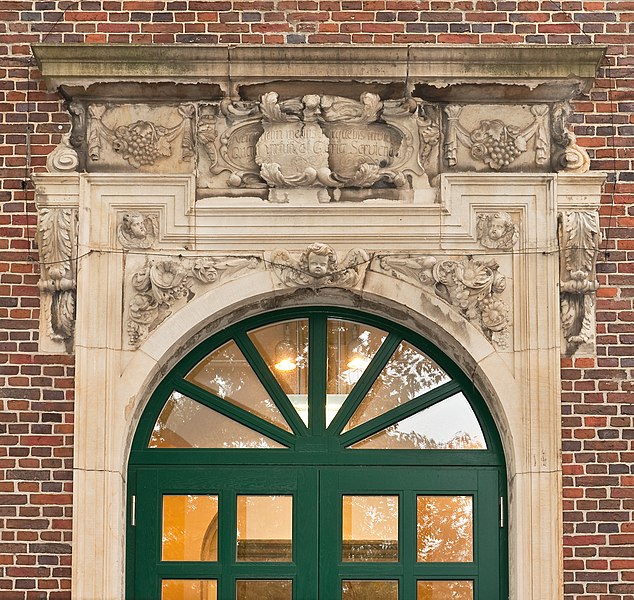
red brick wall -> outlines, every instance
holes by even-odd
[[[37,250],[33,240],[36,218],[27,162],[26,129],[31,128],[32,169],[43,170],[46,156],[70,127],[58,96],[46,91],[30,56],[30,42],[314,44],[506,43],[569,44],[591,43],[608,45],[608,56],[594,90],[576,104],[575,127],[579,143],[589,149],[593,169],[613,171],[603,197],[601,226],[608,236],[598,269],[602,287],[598,295],[598,355],[596,359],[563,359],[563,437],[566,600],[631,600],[634,596],[634,378],[633,283],[634,259],[634,169],[634,1],[545,0],[246,0],[238,1],[154,0],[0,1],[0,592],[1,599],[69,599],[72,484],[73,358],[38,354]]]

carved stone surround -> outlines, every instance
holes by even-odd
[[[510,49],[508,62],[491,66],[494,54],[457,48],[431,49],[367,49],[366,54],[341,49],[241,50],[228,80],[212,74],[226,67],[211,48],[98,48],[81,46],[82,60],[72,48],[42,47],[37,53],[45,76],[68,95],[73,128],[48,160],[49,173],[36,176],[42,279],[42,349],[55,352],[75,350],[77,363],[73,598],[123,598],[126,461],[136,422],[160,376],[192,345],[239,314],[299,303],[347,303],[420,329],[464,367],[487,399],[502,436],[509,470],[511,599],[520,600],[562,599],[560,556],[561,546],[559,353],[593,353],[595,265],[599,242],[598,205],[603,175],[586,172],[589,160],[566,129],[569,96],[588,84],[597,50]],[[320,84],[304,80],[308,62]],[[147,50],[146,63],[124,59]],[[161,89],[160,101],[151,100],[147,91]],[[425,51],[432,62],[423,63],[418,53]],[[199,76],[199,87],[186,87]]]

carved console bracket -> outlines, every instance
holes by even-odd
[[[41,276],[39,286],[42,296],[41,309],[44,313],[49,335],[53,341],[63,343],[67,351],[71,352],[74,339],[76,293],[77,224],[78,220],[77,210],[73,208],[42,208],[39,212],[37,235],[40,257]]]
[[[572,355],[578,352],[594,354],[596,292],[598,285],[596,278],[596,262],[600,240],[599,218],[597,211],[563,211],[558,214],[560,253],[560,288],[562,335],[562,346],[564,355]]]

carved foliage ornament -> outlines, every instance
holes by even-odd
[[[598,287],[596,279],[596,262],[600,240],[600,231],[597,211],[567,211],[559,214],[559,233],[561,253],[560,275],[562,280],[560,286],[562,333],[567,345],[565,349],[566,354],[573,354],[582,344],[592,342],[595,334],[595,293]]]
[[[590,167],[590,159],[586,150],[579,146],[576,142],[576,136],[568,128],[568,122],[571,111],[570,103],[566,102],[554,104],[552,118],[553,140],[557,146],[553,160],[555,169],[575,173],[584,173],[588,171]]]
[[[196,296],[196,285],[205,284],[212,284],[227,276],[237,275],[246,270],[255,269],[261,261],[254,257],[228,257],[224,256],[189,259],[182,258],[156,259],[147,259],[145,266],[132,276],[132,286],[135,292],[129,304],[128,332],[130,344],[136,347],[171,314],[173,305],[180,300],[188,302]]]
[[[534,118],[533,123],[523,129],[513,125],[508,125],[499,119],[481,120],[478,128],[471,131],[467,130],[460,122],[460,117],[463,107],[458,105],[449,105],[445,109],[448,118],[447,125],[447,136],[445,142],[445,159],[450,167],[456,166],[458,146],[459,143],[470,149],[471,155],[474,159],[484,163],[494,170],[499,170],[510,165],[522,154],[526,152],[528,147],[527,142],[535,137],[535,162],[538,166],[547,164],[550,154],[550,141],[548,128],[549,118],[549,110],[547,105],[533,105],[530,110]]]
[[[76,290],[76,256],[77,210],[72,208],[42,208],[39,213],[37,237],[40,255],[41,278],[38,284],[43,296],[43,308],[49,328],[49,335],[53,340],[65,343],[70,351],[74,333]]]
[[[148,165],[153,165],[162,158],[171,156],[172,152],[171,144],[178,136],[182,134],[182,160],[190,160],[194,155],[194,127],[193,123],[196,111],[195,104],[183,104],[178,107],[178,112],[182,119],[178,125],[171,127],[165,127],[149,121],[141,120],[125,125],[118,126],[113,129],[104,124],[103,118],[108,109],[105,105],[94,104],[89,106],[88,142],[88,153],[91,160],[96,162],[101,157],[102,143],[107,142],[113,150],[131,165],[136,168]]]
[[[330,286],[351,287],[358,283],[365,272],[369,259],[368,253],[362,249],[351,249],[343,260],[339,261],[336,252],[328,245],[321,243],[314,243],[309,246],[295,259],[287,250],[279,249],[272,252],[269,261],[271,267],[284,285],[288,286],[313,287]]]
[[[506,286],[506,279],[499,271],[499,265],[494,261],[481,261],[469,259],[456,260],[440,259],[430,256],[387,256],[380,259],[380,267],[395,277],[413,280],[433,290],[436,295],[447,302],[466,318],[480,328],[488,339],[501,348],[507,348],[510,324],[509,308],[500,297]]]

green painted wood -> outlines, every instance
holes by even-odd
[[[400,600],[414,599],[417,579],[474,579],[477,600],[502,600],[507,590],[506,530],[499,527],[499,496],[506,502],[506,481],[500,439],[486,405],[468,377],[439,350],[417,334],[373,316],[346,309],[320,307],[308,309],[304,307],[264,314],[237,324],[203,342],[179,362],[156,389],[140,421],[130,455],[128,498],[137,495],[137,526],[128,528],[127,599],[139,600],[160,598],[160,578],[218,578],[220,600],[235,600],[235,580],[242,578],[293,579],[294,600],[337,600],[343,579],[398,579]],[[467,397],[478,419],[487,443],[487,450],[352,450],[345,447],[460,391]],[[289,449],[147,449],[147,444],[160,411],[173,389],[283,444]],[[341,563],[341,497],[343,493],[399,494],[400,501],[400,554],[398,563]],[[238,563],[235,559],[235,497],[241,493],[294,494],[294,554],[292,563]],[[219,562],[213,563],[182,562],[168,563],[160,561],[161,494],[218,493],[220,500]],[[475,559],[473,563],[416,563],[415,495],[420,494],[471,494],[474,498]],[[233,338],[256,374],[293,429],[293,435],[183,379],[206,355]],[[402,340],[416,346],[448,373],[452,380],[343,434],[339,434]],[[325,425],[327,318],[344,319],[378,327],[390,333],[327,430]],[[306,428],[245,331],[279,321],[309,317],[309,427]]]

